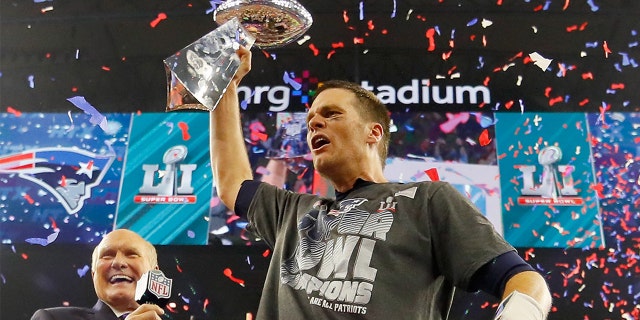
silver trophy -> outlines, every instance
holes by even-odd
[[[212,31],[171,56],[164,60],[167,82],[167,102],[166,111],[172,111],[184,109],[214,110],[218,102],[240,66],[240,59],[236,53],[240,45],[250,48],[255,41],[254,36],[245,29],[237,18],[231,19]]]
[[[262,49],[269,49],[283,46],[297,39],[301,36],[311,27],[313,20],[311,15],[301,4],[294,0],[228,0],[218,6],[214,12],[214,19],[218,24],[222,24],[234,18],[238,18],[247,31],[253,34],[255,38],[255,46]]]

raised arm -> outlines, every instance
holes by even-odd
[[[214,111],[210,112],[210,152],[212,169],[218,195],[223,203],[229,208],[234,209],[236,198],[242,182],[253,178],[252,171],[244,142],[240,114],[240,110],[237,89],[242,79],[251,69],[251,52],[242,46],[237,52],[242,63]]]

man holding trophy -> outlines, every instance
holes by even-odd
[[[335,199],[288,191],[264,182],[254,180],[243,137],[237,88],[251,68],[251,51],[239,40],[236,55],[235,72],[217,100],[198,99],[210,113],[210,141],[211,163],[218,194],[224,204],[249,220],[248,228],[274,249],[258,312],[257,319],[447,319],[455,288],[471,291],[483,290],[502,300],[495,320],[546,319],[551,306],[551,296],[544,278],[522,259],[466,197],[445,182],[390,183],[383,174],[390,134],[390,120],[386,107],[370,92],[353,83],[342,81],[328,81],[321,84],[306,117],[307,143],[313,157],[314,169],[332,184],[336,192]],[[216,80],[208,80],[204,87],[212,88]],[[262,4],[269,1],[243,1]]]

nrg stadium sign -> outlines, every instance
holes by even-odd
[[[486,105],[491,103],[491,93],[488,87],[481,85],[433,85],[429,79],[412,79],[410,84],[399,87],[395,87],[391,85],[373,85],[364,79],[360,84],[362,87],[375,93],[382,102],[388,106],[397,104],[408,105],[462,105],[469,104],[474,105],[479,104]],[[240,86],[238,90],[239,98],[247,107],[268,105],[268,111],[273,112],[287,111],[293,103],[296,106],[302,106],[309,102],[307,94],[288,86],[280,85],[276,86],[256,86],[252,88],[247,86]],[[294,97],[299,99],[295,101]]]

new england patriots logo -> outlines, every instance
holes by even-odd
[[[54,196],[70,215],[76,213],[83,207],[85,200],[91,196],[91,189],[99,184],[115,159],[115,154],[107,155],[99,155],[88,151],[75,148],[64,148],[43,148],[27,150],[20,153],[4,156],[0,156],[0,177],[5,176],[12,178],[18,177],[36,184]],[[18,185],[17,189],[25,187]],[[25,181],[24,185],[29,184]]]

